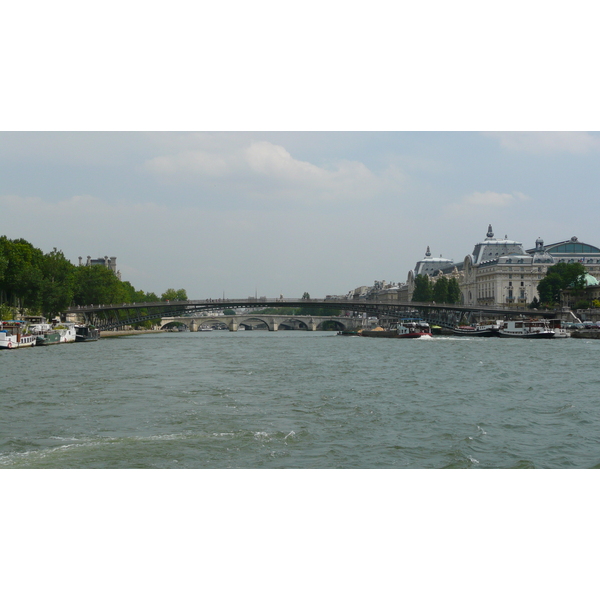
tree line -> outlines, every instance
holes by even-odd
[[[417,275],[415,278],[415,285],[412,298],[412,301],[419,302],[433,302],[441,304],[455,304],[459,303],[461,296],[458,280],[454,277],[448,278],[441,276],[433,284],[427,275]]]
[[[67,259],[61,251],[54,248],[51,252],[45,253],[24,239],[9,240],[6,236],[0,236],[0,319],[15,318],[17,313],[39,314],[52,318],[74,305],[134,303],[173,300],[188,300],[185,289],[176,290],[172,288],[165,291],[160,297],[154,293],[135,289],[133,285],[126,281],[121,281],[113,271],[101,265],[83,266],[76,266]]]

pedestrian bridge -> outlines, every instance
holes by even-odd
[[[203,327],[225,326],[230,331],[234,332],[240,329],[266,329],[270,331],[286,330],[307,331],[317,331],[326,329],[342,331],[362,328],[363,324],[362,318],[329,316],[322,317],[318,316],[284,315],[248,314],[242,315],[175,317],[169,317],[161,319],[161,329],[168,329],[174,323],[182,323],[191,331],[197,331]]]
[[[287,299],[282,298],[270,299],[261,297],[242,299],[215,299],[104,305],[72,306],[65,311],[64,316],[68,313],[102,330],[110,330],[145,322],[175,317],[177,321],[187,317],[194,318],[200,314],[221,311],[228,309],[300,308],[309,309],[303,312],[316,312],[312,309],[333,309],[358,318],[363,318],[368,315],[395,319],[420,315],[432,320],[436,319],[440,322],[455,323],[466,317],[468,321],[479,320],[487,316],[497,315],[501,318],[512,319],[522,316],[560,316],[560,311],[549,311],[528,309],[524,307],[506,308],[507,307],[450,305],[400,301],[380,301],[376,299],[353,299],[333,297],[322,299]],[[293,316],[310,328],[320,319],[340,321],[340,317],[317,317]],[[229,322],[223,321],[234,331],[236,321],[233,319]],[[271,326],[275,328],[284,322],[273,321]],[[281,315],[283,319],[292,317]],[[259,313],[252,316],[260,318]]]

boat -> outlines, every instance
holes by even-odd
[[[36,340],[36,345],[43,346],[53,345],[60,343],[60,333],[53,330],[52,325],[48,323],[44,317],[29,317],[28,321],[30,325],[29,330],[31,334],[35,336]]]
[[[36,345],[41,346],[45,346],[57,344],[61,343],[61,336],[59,332],[54,330],[49,330],[43,333],[38,333],[36,336]]]
[[[75,327],[76,338],[75,339],[76,342],[86,342],[97,341],[100,336],[100,331],[92,326],[84,325],[80,325]]]
[[[55,331],[59,332],[60,338],[60,343],[70,343],[76,341],[76,331],[75,326],[71,324],[68,325],[66,324],[55,327]]]
[[[565,329],[560,319],[551,319],[549,323],[549,327],[554,330],[555,334],[554,338],[566,338],[571,337],[570,332]]]
[[[431,327],[425,321],[408,320],[404,320],[397,323],[395,328],[393,327],[389,329],[376,328],[371,330],[362,330],[358,332],[358,335],[365,337],[392,338],[411,338],[432,337]]]
[[[27,331],[25,322],[21,321],[4,321],[2,324],[2,328],[0,331],[0,349],[13,349],[25,347],[31,347],[36,345],[36,336]]]
[[[209,332],[213,331],[213,328],[207,325],[203,325],[199,327],[198,327],[197,331],[200,332]]]
[[[486,321],[488,322],[483,322],[472,325],[462,325],[449,329],[455,335],[466,336],[489,337],[498,337],[500,328],[502,327],[503,321]]]
[[[424,321],[416,321],[412,320],[410,321],[402,321],[398,323],[397,330],[399,338],[411,338],[432,337],[432,333],[430,325]]]
[[[499,330],[500,337],[509,338],[538,339],[550,339],[555,337],[555,331],[549,327],[549,320],[539,319],[505,321]]]

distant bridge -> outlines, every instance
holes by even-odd
[[[193,331],[198,331],[198,327],[222,325],[234,333],[241,327],[245,329],[265,328],[270,331],[287,330],[295,330],[314,331],[323,330],[327,323],[331,329],[340,330],[350,330],[359,329],[364,326],[363,319],[354,317],[293,315],[274,315],[245,313],[241,315],[207,316],[183,317],[168,317],[161,320],[161,328],[165,329],[174,323],[181,323]]]
[[[66,312],[79,315],[82,320],[102,330],[109,330],[137,324],[145,321],[173,317],[196,317],[203,313],[234,309],[294,308],[309,309],[325,308],[339,310],[356,315],[367,315],[394,319],[413,316],[422,316],[438,324],[454,325],[463,319],[470,321],[493,317],[509,319],[515,319],[521,316],[553,317],[561,318],[561,312],[529,309],[520,307],[511,309],[497,306],[473,306],[429,303],[337,298],[313,299],[290,299],[261,297],[241,299],[214,299],[103,305],[75,306],[69,308]],[[329,317],[329,321],[338,317]]]

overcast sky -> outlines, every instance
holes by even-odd
[[[12,238],[23,237],[46,252],[56,246],[75,264],[79,257],[115,256],[123,278],[146,292],[185,287],[190,297],[286,296],[340,294],[377,280],[402,282],[429,245],[433,254],[461,261],[492,225],[495,233],[532,247],[538,235],[549,243],[576,236],[598,246],[600,136],[583,130],[599,130],[595,80],[588,75],[595,52],[595,19],[507,0],[501,12],[473,2],[415,5],[380,2],[371,11],[356,3],[306,3],[302,11],[272,1],[205,6],[182,1],[174,11],[145,10],[147,4],[107,2],[101,12],[74,4],[6,7],[5,21],[12,23],[0,39],[0,50],[6,58],[0,120],[0,233]]]
[[[258,295],[296,297],[307,291],[314,297],[345,292],[380,279],[401,283],[429,244],[433,255],[462,260],[485,235],[490,222],[497,236],[507,236],[531,248],[539,235],[549,244],[575,235],[585,242],[600,245],[598,222],[600,135],[587,133],[308,133],[103,133],[3,132],[0,136],[0,211],[4,236],[26,239],[46,252],[59,247],[73,263],[80,257],[116,256],[123,277],[139,289],[160,293],[169,287],[185,288],[191,298]]]

